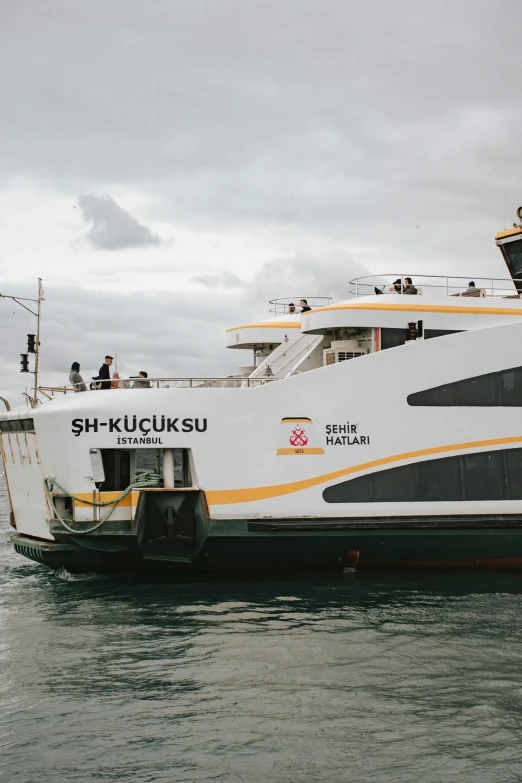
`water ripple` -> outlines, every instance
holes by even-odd
[[[326,580],[288,580],[280,582],[180,584],[54,572],[18,557],[10,547],[5,488],[0,483],[0,779],[22,783],[121,781],[128,783],[189,783],[200,782],[283,783],[356,781],[360,783],[513,783],[522,779],[522,579],[516,575],[365,578],[354,573]]]

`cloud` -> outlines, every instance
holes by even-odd
[[[109,195],[100,196],[86,194],[78,197],[78,203],[84,220],[92,225],[84,236],[95,249],[104,250],[117,250],[161,244],[161,239],[123,208]]]
[[[244,287],[246,284],[244,280],[234,273],[226,270],[217,274],[204,274],[195,276],[190,278],[190,282],[194,282],[210,289],[223,289],[225,290]]]

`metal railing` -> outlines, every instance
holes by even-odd
[[[194,377],[186,378],[162,377],[146,378],[150,385],[147,387],[143,386],[133,387],[134,381],[143,379],[118,379],[119,386],[109,389],[121,391],[133,388],[146,391],[157,388],[246,388],[261,386],[279,379],[270,377],[253,378],[237,376],[211,378]],[[83,385],[79,383],[60,386],[38,386],[38,392],[49,399],[60,394],[74,393],[77,387]],[[88,391],[97,391],[95,388]]]
[[[502,298],[519,298],[517,287],[522,289],[522,279],[463,276],[426,275],[406,273],[387,273],[383,274],[362,276],[349,281],[351,286],[350,293],[358,297],[376,294],[376,289],[385,289],[381,292],[387,294],[395,281],[400,280],[403,287],[405,278],[412,278],[414,287],[421,290],[423,294],[427,290],[436,290],[446,296],[457,296],[478,297],[482,296]],[[477,293],[466,293],[470,281],[474,282]]]
[[[271,305],[270,312],[276,315],[290,315],[289,306],[292,302],[295,307],[295,313],[298,314],[301,312],[301,308],[300,301],[304,299],[312,309],[326,306],[334,301],[333,297],[315,297],[296,296],[292,297],[285,297],[269,300],[269,305]]]

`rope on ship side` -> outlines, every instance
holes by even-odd
[[[111,516],[118,505],[131,491],[143,489],[149,487],[158,487],[161,483],[161,476],[155,472],[150,471],[139,474],[134,480],[121,494],[116,500],[100,501],[88,500],[72,495],[52,476],[46,476],[44,479],[44,487],[48,498],[57,518],[66,530],[77,535],[92,533],[103,525]],[[102,520],[92,527],[87,530],[84,529],[80,530],[71,528],[61,516],[55,506],[52,493],[55,486],[67,496],[78,502],[95,507],[100,507],[112,506],[111,510]]]

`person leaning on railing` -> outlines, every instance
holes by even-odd
[[[148,373],[144,371],[139,371],[139,377],[133,384],[132,388],[150,388],[151,386],[150,382],[148,379]]]

